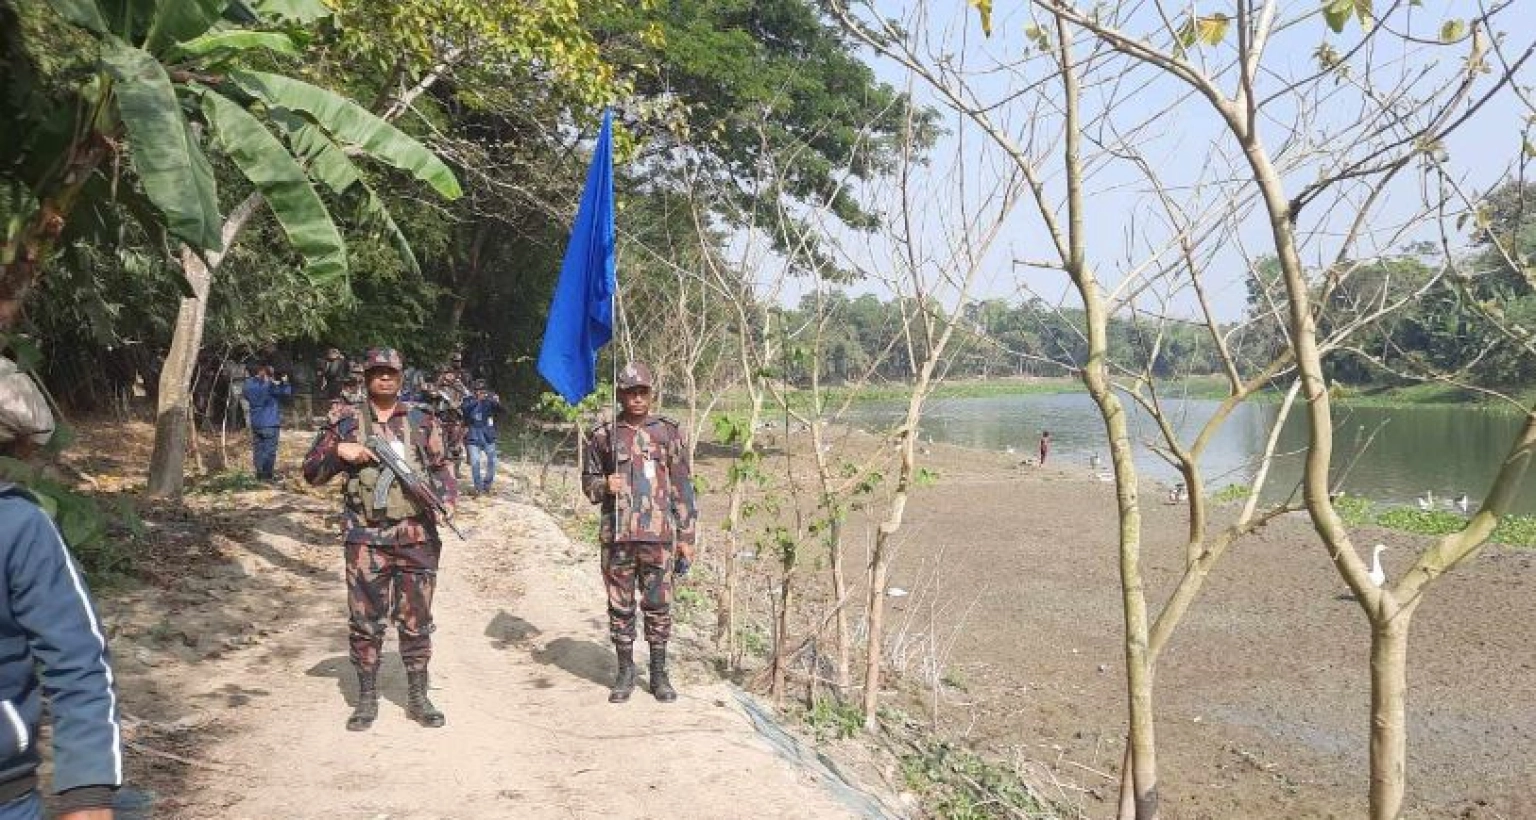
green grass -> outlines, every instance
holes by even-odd
[[[1423,383],[1400,386],[1358,386],[1334,385],[1331,396],[1336,404],[1346,407],[1395,408],[1418,407],[1445,407],[1472,408],[1500,412],[1519,412],[1519,408],[1507,402],[1491,398],[1483,394],[1440,383]],[[1509,391],[1512,398],[1527,408],[1536,397],[1536,388],[1522,388]]]
[[[1421,510],[1414,507],[1396,506],[1380,509],[1367,499],[1345,496],[1334,505],[1346,523],[1351,526],[1374,525],[1392,530],[1430,536],[1443,536],[1461,530],[1467,523],[1466,517],[1455,512],[1440,510]],[[1520,548],[1536,548],[1536,515],[1507,515],[1499,523],[1488,542]]]
[[[266,489],[267,485],[257,480],[251,473],[239,470],[231,470],[218,473],[207,477],[197,482],[187,492],[194,494],[215,494],[262,489]]]
[[[949,742],[914,742],[915,750],[901,757],[901,769],[905,785],[920,797],[927,815],[954,820],[990,820],[994,818],[1036,817],[1057,817],[1055,809],[1038,796],[1010,769]]]
[[[816,700],[814,706],[804,714],[804,719],[819,740],[852,738],[861,731],[863,724],[862,712],[858,706],[850,704],[842,704],[831,698],[821,698]]]

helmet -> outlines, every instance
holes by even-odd
[[[640,387],[654,387],[654,379],[649,367],[644,362],[629,362],[619,373],[617,379],[617,388],[622,390]]]
[[[401,355],[393,348],[384,347],[382,348],[370,348],[367,353],[363,365],[365,371],[380,368],[394,369],[397,373],[403,370],[403,361]]]

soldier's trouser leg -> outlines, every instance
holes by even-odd
[[[669,640],[672,624],[670,609],[672,595],[670,571],[671,552],[670,545],[665,543],[641,543],[636,545],[638,583],[640,591],[640,608],[644,614],[644,625],[646,642],[653,646],[663,645]]]
[[[384,618],[389,610],[389,591],[391,583],[391,569],[378,549],[366,544],[347,543],[345,547],[346,579],[349,616],[349,645],[351,662],[361,672],[374,673],[379,667],[384,629]]]
[[[626,542],[605,544],[602,549],[601,568],[606,591],[611,640],[617,645],[633,644],[636,636],[635,619],[636,550],[637,544]]]
[[[432,653],[431,634],[435,628],[431,609],[441,548],[440,543],[433,542],[393,548],[395,568],[391,616],[397,626],[402,660],[407,672],[422,672],[427,669]]]

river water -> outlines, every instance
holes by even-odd
[[[1438,406],[1395,408],[1335,408],[1334,488],[1384,504],[1410,504],[1430,491],[1438,508],[1449,509],[1454,496],[1467,492],[1474,509],[1517,433],[1521,416],[1475,409]],[[934,399],[927,405],[921,433],[934,441],[993,451],[1012,449],[1020,458],[1036,456],[1041,431],[1051,431],[1051,461],[1087,467],[1096,453],[1103,471],[1109,468],[1102,418],[1085,392]],[[1262,449],[1280,407],[1277,403],[1247,403],[1237,408],[1208,447],[1201,463],[1208,490],[1214,492],[1229,484],[1250,485]],[[1298,407],[1284,425],[1264,497],[1277,499],[1299,490],[1307,434],[1305,421]],[[1160,438],[1154,422],[1138,408],[1127,403],[1138,466],[1144,476],[1170,484],[1180,479],[1176,471],[1145,445]],[[1220,404],[1210,399],[1166,400],[1163,405],[1186,447]],[[854,405],[845,421],[871,430],[890,424],[904,416],[904,402],[871,401]],[[1536,480],[1527,480],[1513,512],[1536,514]]]

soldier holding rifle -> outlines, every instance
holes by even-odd
[[[445,725],[444,715],[428,698],[432,624],[431,607],[442,546],[437,527],[452,517],[457,497],[456,481],[446,456],[442,429],[431,413],[399,400],[403,363],[398,351],[388,348],[370,349],[364,362],[367,399],[358,406],[341,407],[330,424],[321,431],[304,462],[305,479],[314,485],[322,484],[339,474],[344,476],[346,578],[349,610],[350,657],[359,678],[359,697],[346,728],[355,731],[367,730],[377,717],[379,668],[386,616],[397,624],[401,655],[408,677],[407,717],[433,729]],[[438,489],[438,499],[429,499],[414,491],[422,485],[398,477],[367,445],[386,446],[417,473],[430,477]]]

